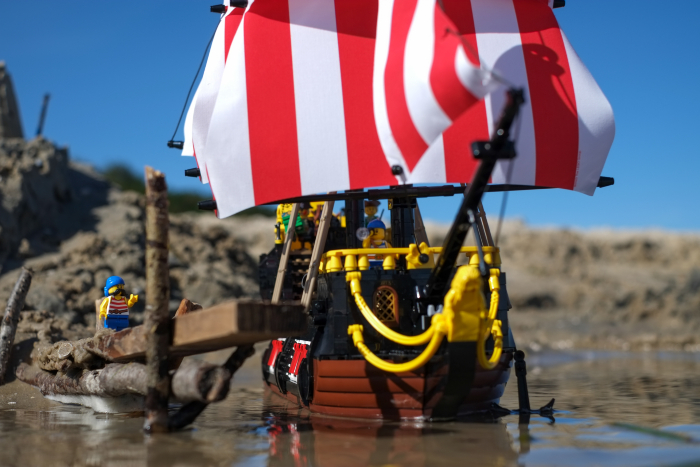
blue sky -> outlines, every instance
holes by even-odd
[[[32,137],[36,129],[43,93],[52,94],[44,135],[70,148],[72,157],[102,168],[113,162],[122,162],[140,171],[145,163],[165,171],[171,188],[201,190],[204,200],[210,193],[195,180],[182,177],[183,169],[192,167],[194,161],[165,146],[173,131],[186,94],[206,44],[216,25],[217,15],[207,12],[214,0],[89,2],[85,1],[29,3],[4,1],[0,3],[0,60],[6,61],[18,94],[25,133]],[[689,0],[669,2],[614,2],[599,0],[568,0],[566,7],[555,11],[561,26],[611,102],[616,116],[616,137],[603,174],[615,177],[616,186],[598,190],[594,197],[560,190],[511,193],[506,216],[523,218],[530,224],[581,227],[610,226],[620,228],[661,227],[676,230],[700,230],[700,218],[696,205],[700,200],[700,149],[696,140],[698,128],[700,53],[700,3]],[[447,221],[454,216],[459,200],[443,198],[422,203],[425,218]],[[499,212],[501,194],[491,194],[485,198],[486,212]]]

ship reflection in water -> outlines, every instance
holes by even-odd
[[[424,466],[433,465],[453,465],[457,459],[467,459],[474,465],[516,465],[518,457],[505,423],[470,423],[438,424],[405,422],[399,423],[386,423],[358,420],[345,420],[313,415],[289,415],[283,410],[268,413],[265,417],[266,429],[270,441],[269,466],[323,466],[352,467],[368,465]],[[275,404],[279,397],[266,391],[264,398],[266,403]],[[293,409],[291,402],[286,408]]]
[[[418,422],[383,423],[316,416],[260,389],[258,361],[250,365],[249,373],[236,374],[239,382],[227,400],[208,409],[191,430],[164,436],[145,437],[141,431],[143,420],[140,416],[95,414],[89,409],[50,402],[14,383],[0,388],[0,465],[79,466],[111,465],[126,466],[180,466],[233,465],[256,466],[429,466],[454,465],[503,466],[589,466],[700,465],[700,355],[691,354],[579,354],[529,359],[529,380],[533,408],[557,397],[555,421],[533,415],[526,426],[514,415],[495,420],[483,419],[434,424]],[[514,383],[509,386],[501,405],[511,408],[518,406]]]

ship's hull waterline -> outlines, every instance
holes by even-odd
[[[272,372],[263,370],[265,385],[270,392],[314,413],[349,418],[396,420],[430,420],[433,409],[441,397],[447,380],[448,366],[440,357],[435,357],[428,365],[415,371],[396,374],[384,372],[372,366],[362,359],[334,360],[312,360],[313,377],[308,394],[304,397],[300,385],[286,380],[283,388],[278,384]],[[509,379],[513,358],[513,352],[504,352],[497,366],[491,370],[484,370],[477,362],[472,388],[457,412],[457,416],[488,410],[494,403],[498,403]]]

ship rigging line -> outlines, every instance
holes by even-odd
[[[173,141],[178,131],[183,117],[187,108],[191,93],[201,70],[214,37],[218,28],[219,24],[217,23],[215,30],[207,44],[203,55],[196,73],[192,81],[191,85],[189,89],[180,115],[174,132],[169,141]]]
[[[509,191],[503,191],[503,195],[496,232],[494,246],[498,247],[500,235],[502,224],[504,218],[508,197]],[[506,177],[506,185],[510,185],[514,165],[515,159],[508,160],[509,165]],[[522,118],[519,114],[517,118],[515,134],[513,140],[517,141],[520,131]]]

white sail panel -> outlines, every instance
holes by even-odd
[[[192,140],[192,129],[193,121],[194,109],[196,105],[197,96],[197,92],[195,92],[187,112],[183,128],[184,139],[183,144],[183,148],[181,154],[183,156],[194,156],[194,148]]]
[[[208,183],[207,156],[207,140],[211,118],[221,85],[221,78],[223,74],[230,45],[242,18],[243,9],[229,7],[222,17],[215,33],[203,75],[197,90],[197,104],[194,108],[192,130],[193,153],[196,158],[200,171],[202,183]]]

